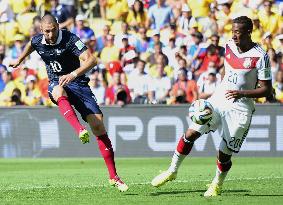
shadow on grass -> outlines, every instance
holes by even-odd
[[[149,194],[152,196],[168,195],[173,195],[187,193],[202,193],[206,191],[207,190],[181,190],[179,191],[166,191],[151,193]]]
[[[206,190],[181,190],[179,191],[163,191],[152,193],[149,194],[152,196],[169,195],[183,194],[184,192],[184,194],[189,193],[199,193],[203,194]],[[249,190],[223,190],[222,194],[223,193],[243,193],[252,192]],[[245,194],[248,195],[250,194]]]
[[[261,194],[263,195],[259,194],[246,194],[243,196],[256,197],[279,197],[277,196],[282,197],[283,197],[283,194]]]

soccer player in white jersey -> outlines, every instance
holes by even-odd
[[[217,159],[217,163],[216,174],[204,195],[206,197],[216,196],[221,194],[221,188],[225,178],[232,165],[231,158],[232,154],[239,152],[242,144],[248,132],[254,110],[254,105],[253,98],[257,98],[270,96],[272,92],[270,62],[267,53],[257,44],[251,41],[251,36],[253,25],[251,19],[245,16],[234,18],[232,26],[232,39],[226,44],[225,59],[225,74],[220,84],[212,96],[207,100],[213,105],[214,109],[212,120],[208,123],[204,125],[199,125],[193,122],[180,139],[172,159],[171,164],[168,170],[155,177],[152,181],[153,186],[158,187],[169,181],[176,179],[178,169],[184,159],[190,152],[194,143],[202,134],[214,131],[218,128],[222,129],[222,140],[220,144]]]

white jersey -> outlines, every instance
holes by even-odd
[[[249,98],[241,98],[236,101],[233,99],[228,100],[224,97],[227,90],[251,90],[256,88],[257,82],[259,80],[271,80],[271,70],[270,61],[268,56],[266,52],[257,44],[252,48],[248,51],[244,53],[239,53],[236,45],[233,40],[229,40],[226,46],[224,66],[225,66],[225,75],[222,81],[216,89],[210,100],[213,104],[223,110],[233,108],[239,109],[245,111],[249,111],[254,110],[254,103],[253,99]]]

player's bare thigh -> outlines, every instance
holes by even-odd
[[[67,94],[63,87],[59,85],[56,86],[55,85],[52,91],[52,95],[53,99],[57,102],[59,98],[63,96],[67,96]]]
[[[86,119],[91,128],[94,135],[96,136],[100,136],[106,133],[105,127],[103,121],[103,115],[101,114],[91,114],[87,116]]]

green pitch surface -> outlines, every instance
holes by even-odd
[[[234,158],[232,169],[227,178],[222,196],[214,198],[207,199],[202,196],[206,189],[206,184],[210,182],[214,175],[215,169],[215,158],[194,158],[186,159],[181,168],[176,181],[171,182],[160,188],[153,188],[150,184],[151,179],[161,170],[165,170],[169,164],[170,158],[133,159],[117,159],[117,165],[120,175],[128,184],[130,188],[128,192],[120,193],[115,188],[108,186],[107,173],[102,159],[0,159],[0,204],[73,204],[77,205],[82,204],[99,204],[108,205],[121,204],[125,205],[132,204],[153,204],[157,205],[162,204],[174,205],[181,204],[249,204],[266,205],[283,204],[283,158]]]

